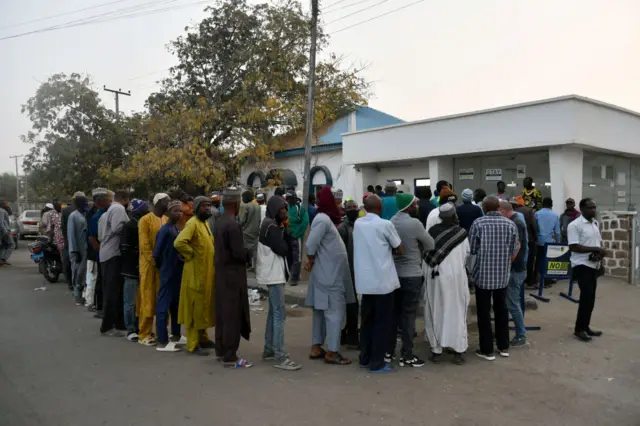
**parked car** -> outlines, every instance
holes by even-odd
[[[13,240],[14,238],[15,247],[17,250],[18,246],[18,241],[20,238],[20,228],[18,224],[18,220],[16,219],[15,215],[11,215],[10,218],[10,230]]]
[[[21,213],[18,219],[20,238],[23,239],[27,236],[35,236],[39,235],[39,226],[41,219],[41,214],[39,210],[26,210]]]

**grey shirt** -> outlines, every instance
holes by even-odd
[[[320,310],[325,310],[356,301],[353,286],[346,248],[340,236],[336,227],[328,216],[320,212],[314,219],[306,244],[307,253],[316,257],[310,276],[306,304]]]
[[[261,217],[260,206],[251,202],[243,204],[241,216],[240,215],[239,223],[243,233],[244,247],[250,249],[257,245],[260,229]]]
[[[126,210],[120,203],[114,201],[109,208],[101,217],[99,221],[100,250],[99,255],[100,262],[105,262],[113,257],[121,255],[120,248],[120,242],[123,231],[124,224],[129,220]]]
[[[399,212],[390,219],[401,239],[404,249],[404,254],[400,256],[394,256],[395,265],[399,277],[417,277],[422,276],[422,255],[424,251],[429,251],[435,248],[434,241],[420,221],[403,212]]]
[[[86,220],[84,215],[77,210],[75,210],[69,217],[67,228],[67,235],[69,247],[68,246],[69,253],[81,253],[85,257],[87,250],[87,243],[88,245],[87,237],[88,229]]]

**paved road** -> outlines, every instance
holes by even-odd
[[[265,312],[252,313],[254,332],[251,343],[242,342],[241,353],[257,365],[249,370],[225,370],[212,359],[193,357],[183,353],[167,354],[119,339],[100,337],[97,322],[87,311],[74,305],[64,283],[53,285],[46,291],[33,291],[44,282],[22,248],[15,254],[13,268],[0,268],[0,424],[9,426],[182,425],[256,426],[261,425],[387,425],[640,425],[640,289],[614,281],[601,284],[594,320],[607,334],[591,344],[582,344],[569,336],[576,306],[552,294],[552,302],[527,316],[528,321],[542,326],[544,330],[530,335],[531,347],[513,352],[511,358],[489,363],[472,356],[464,367],[451,364],[428,365],[421,369],[405,369],[393,375],[373,376],[355,366],[335,367],[305,360],[310,334],[310,317],[305,309],[293,309],[287,321],[287,345],[294,358],[306,364],[300,372],[282,372],[260,362]],[[416,350],[424,357],[429,350],[421,338]],[[478,339],[473,333],[470,339],[474,349]]]

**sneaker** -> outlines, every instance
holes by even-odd
[[[298,370],[302,368],[302,365],[296,363],[289,358],[287,358],[283,360],[278,364],[277,364],[272,367],[276,368],[289,371],[294,371]]]
[[[510,357],[509,356],[509,352],[508,349],[499,349],[498,351],[500,356],[506,358]]]
[[[402,367],[423,367],[425,364],[425,362],[414,355],[410,358],[407,358],[401,357],[399,362],[399,366]]]
[[[292,286],[297,286],[299,282],[297,281],[299,280],[290,280],[289,285]]]
[[[384,359],[385,363],[391,363],[391,362],[396,360],[396,358],[395,354],[387,353],[385,353]]]
[[[102,332],[103,337],[104,336],[111,337],[124,337],[124,333],[121,332],[121,331],[114,329],[110,329],[105,332]]]
[[[516,348],[525,346],[527,344],[526,337],[514,337],[510,342],[510,347]]]
[[[441,361],[442,354],[437,354],[432,352],[429,358],[430,361],[436,364],[439,364]]]
[[[391,366],[391,364],[387,363],[383,366],[383,367],[377,370],[369,370],[370,373],[391,373],[396,372],[396,369]]]
[[[485,354],[480,351],[481,350],[476,350],[475,354],[479,357],[489,361],[493,361],[496,359],[494,354],[493,353],[489,354]]]
[[[141,340],[138,340],[138,343],[147,347],[156,346],[157,342],[156,341],[153,337],[147,337]]]
[[[240,368],[250,368],[254,365],[252,363],[244,359],[238,359],[237,361],[233,362],[224,362],[222,363],[225,368],[231,368],[235,369]]]
[[[139,338],[137,333],[133,332],[128,334],[127,333],[126,339],[129,341],[134,342],[138,342]]]
[[[265,350],[262,355],[262,360],[265,361],[272,361],[276,359],[275,354],[273,351]]]

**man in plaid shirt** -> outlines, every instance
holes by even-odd
[[[508,313],[506,305],[506,294],[511,268],[511,263],[515,258],[519,250],[518,233],[515,223],[499,214],[499,201],[497,197],[491,196],[484,199],[483,204],[485,215],[474,222],[470,230],[469,240],[471,254],[476,256],[472,273],[472,277],[476,287],[475,292],[480,343],[480,349],[475,352],[480,357],[491,361],[495,360],[490,312],[493,299],[493,307],[495,322],[496,345],[501,356],[508,357],[509,340]]]

